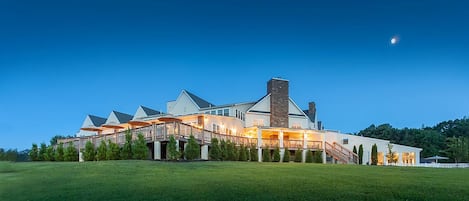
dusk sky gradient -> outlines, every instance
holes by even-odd
[[[290,80],[290,95],[299,106],[306,110],[308,101],[316,101],[319,119],[323,121],[326,128],[354,134],[372,124],[389,123],[397,128],[431,126],[441,121],[469,116],[469,3],[462,1],[299,1],[49,1],[32,1],[2,0],[0,7],[0,148],[30,148],[32,143],[48,142],[55,135],[74,135],[79,129],[87,113],[107,118],[112,109],[133,115],[139,105],[165,111],[167,101],[174,100],[185,89],[215,104],[255,101],[266,94],[266,81],[273,77],[281,77]],[[390,40],[395,35],[401,40],[395,45],[391,45]]]

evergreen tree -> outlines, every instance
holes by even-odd
[[[200,146],[196,141],[194,136],[192,135],[191,134],[187,143],[187,145],[184,151],[185,152],[185,156],[187,160],[192,160],[199,159],[200,157]]]
[[[209,152],[210,160],[212,160],[216,161],[221,160],[221,152],[219,143],[217,138],[212,138],[211,141],[211,147]]]
[[[46,158],[43,158],[47,161],[54,161],[54,147],[51,145],[47,147],[45,156],[44,157]]]
[[[38,156],[38,152],[39,152],[37,144],[33,143],[32,145],[31,152],[30,150],[29,155],[32,161],[37,161],[39,160]]]
[[[177,148],[176,139],[175,141],[174,135],[170,135],[169,141],[167,145],[167,159],[170,160],[178,160],[180,156],[180,154]]]
[[[96,160],[101,161],[106,160],[107,145],[106,144],[105,140],[103,140],[105,139],[101,140],[100,144],[97,149]]]
[[[82,150],[83,154],[83,157],[85,161],[94,161],[95,159],[96,152],[95,149],[94,145],[91,141],[87,141],[85,145],[85,148],[83,152]]]
[[[133,146],[132,153],[134,158],[139,160],[143,160],[147,159],[148,155],[148,147],[146,146],[146,142],[144,137],[142,133],[139,132],[137,135],[137,139],[133,142]]]
[[[41,161],[45,161],[46,156],[45,155],[47,151],[47,147],[45,143],[41,143],[40,146],[40,148],[38,154],[38,160]]]
[[[226,154],[227,160],[231,161],[235,161],[235,156],[234,143],[232,143],[229,139],[226,143]]]
[[[244,147],[243,143],[241,146],[240,144],[239,151],[239,161],[247,161],[247,156],[246,151],[247,149],[245,145]]]
[[[356,146],[354,144],[353,149],[353,153],[358,154]]]
[[[280,154],[280,150],[278,146],[276,146],[273,153],[273,157],[272,162],[280,162],[281,157]]]
[[[245,157],[246,155],[246,160],[245,161],[251,160],[250,159],[250,154],[249,149],[247,145],[244,146]]]
[[[110,140],[108,140],[108,146],[106,156],[107,160],[119,160],[120,158],[120,150],[119,146],[115,143],[114,143]]]
[[[220,143],[221,156],[221,160],[226,161],[228,160],[227,145],[227,144],[223,138]]]
[[[125,133],[125,142],[122,149],[121,155],[121,159],[128,160],[128,159],[132,159],[132,134],[130,130],[131,129],[127,129]]]
[[[307,149],[305,162],[308,163],[312,163],[313,161],[313,156],[312,151],[308,150]]]
[[[294,162],[302,162],[302,150],[300,150],[299,148],[295,151],[295,155]]]
[[[314,154],[314,162],[317,163],[321,163],[323,162],[322,155],[322,151],[316,151]]]
[[[255,144],[252,144],[250,148],[250,161],[255,162],[259,161],[258,160],[258,154]]]
[[[78,161],[78,154],[76,149],[72,141],[71,140],[68,144],[67,148],[65,149],[64,156],[64,161]]]
[[[377,165],[378,161],[377,145],[375,143],[372,147],[371,154],[371,165]]]
[[[360,143],[358,151],[359,163],[360,165],[363,164],[363,145],[361,144]]]
[[[262,150],[262,161],[265,162],[271,162],[270,149],[268,145]]]
[[[240,153],[240,146],[238,146],[234,143],[233,142],[234,154],[234,159],[235,161],[239,161]]]
[[[290,162],[290,151],[286,148],[284,152],[283,161],[284,162]]]
[[[64,161],[64,149],[63,144],[62,142],[58,144],[56,149],[54,157],[56,161]]]

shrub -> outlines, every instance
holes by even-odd
[[[258,154],[255,144],[252,144],[250,148],[250,161],[255,162],[259,161],[258,160]]]
[[[49,161],[53,161],[55,160],[54,157],[54,148],[51,144],[50,146],[48,146],[46,151],[45,160]]]
[[[221,152],[219,143],[217,138],[212,138],[211,141],[211,147],[209,152],[210,160],[214,160],[216,161],[221,160]]]
[[[226,144],[225,140],[222,139],[220,143],[220,144],[221,160],[224,161],[228,160],[227,146],[227,142]]]
[[[100,144],[97,149],[96,160],[100,161],[105,160],[106,160],[107,145],[106,144],[105,140],[103,140],[105,139],[101,140]]]
[[[63,144],[62,142],[58,144],[56,149],[54,157],[56,161],[64,161],[64,149]]]
[[[270,151],[269,146],[266,146],[262,151],[262,161],[265,162],[270,162],[271,160]]]
[[[95,157],[96,153],[94,144],[90,141],[87,141],[85,145],[85,148],[83,152],[83,156],[85,161],[94,161],[95,159]]]
[[[146,146],[146,142],[144,137],[142,133],[139,132],[137,135],[137,139],[133,142],[132,154],[134,159],[143,160],[147,159],[148,155],[148,147]]]
[[[125,160],[126,159],[132,159],[132,134],[130,130],[131,129],[127,129],[125,133],[125,142],[123,146],[121,154],[121,158]]]
[[[375,143],[372,147],[371,154],[371,165],[377,165],[378,161],[377,146]]]
[[[313,162],[314,161],[316,163],[321,163],[323,162],[322,155],[322,151],[318,151],[314,152]]]
[[[108,140],[108,146],[106,154],[106,159],[109,160],[119,160],[120,158],[120,150],[119,146],[115,143],[114,143],[110,140]]]
[[[363,145],[361,144],[359,145],[358,154],[359,160],[359,164],[363,164]]]
[[[272,162],[280,162],[280,150],[278,146],[276,146],[273,153],[273,157]]]
[[[187,145],[184,151],[185,152],[185,156],[187,160],[192,160],[200,158],[200,147],[198,143],[196,141],[193,135],[190,135]]]
[[[290,151],[286,148],[284,152],[283,161],[284,162],[290,162]]]
[[[227,160],[231,161],[235,161],[236,160],[235,157],[235,144],[229,140],[226,143],[227,150],[226,148],[227,156]]]
[[[65,149],[64,156],[64,160],[67,161],[78,161],[78,153],[72,141],[71,140],[68,144],[67,148]]]
[[[245,145],[244,148],[244,153],[246,157],[246,160],[244,161],[248,161],[250,157],[250,153],[247,145]]]
[[[180,153],[177,148],[176,139],[175,141],[174,135],[170,135],[169,141],[167,145],[167,159],[170,160],[178,160],[179,156],[180,158]]]
[[[302,162],[302,152],[299,148],[295,151],[295,155],[294,162]]]
[[[313,155],[312,151],[308,150],[306,150],[306,157],[305,162],[308,163],[312,163],[313,161]]]
[[[31,151],[29,153],[30,159],[33,161],[37,161],[39,160],[38,155],[38,148],[37,144],[33,143],[32,146]]]
[[[240,146],[238,146],[234,143],[231,144],[233,144],[234,156],[234,161],[239,161],[240,153]]]
[[[246,150],[247,150],[246,146],[242,145],[240,145],[239,152],[239,161],[247,161],[247,157]]]

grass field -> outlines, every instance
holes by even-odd
[[[180,163],[145,161],[107,161],[79,163],[66,162],[56,163],[52,162],[0,163],[0,200],[153,200],[312,200],[469,200],[469,169],[435,169],[425,168],[379,167],[346,165],[255,163],[245,162],[202,162]]]

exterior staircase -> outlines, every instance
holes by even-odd
[[[348,164],[358,164],[358,155],[347,149],[341,145],[335,142],[331,144],[327,142],[326,141],[325,151],[326,149],[326,154],[327,154],[332,157],[336,160],[341,163]]]

